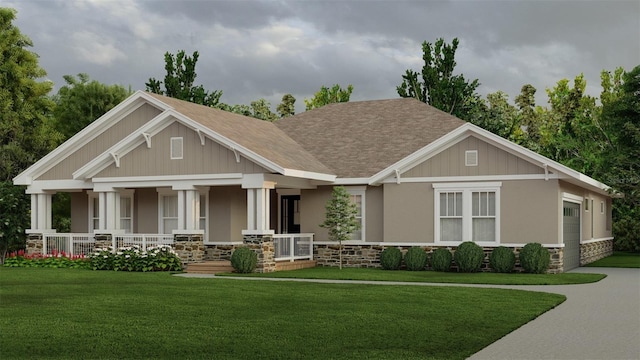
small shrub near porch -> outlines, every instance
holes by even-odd
[[[140,246],[123,247],[119,248],[114,253],[111,248],[96,249],[90,256],[91,268],[98,270],[131,271],[141,272],[160,271],[182,271],[182,263],[179,257],[171,247],[166,245],[161,245],[156,247],[150,247],[145,250],[141,250]]]

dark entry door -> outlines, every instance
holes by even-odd
[[[564,249],[564,271],[567,271],[576,268],[580,266],[580,223],[581,225],[580,216],[580,204],[564,201],[563,206],[563,241],[565,246]]]
[[[288,195],[281,197],[281,231],[283,234],[300,233],[300,220],[299,207],[300,195]]]

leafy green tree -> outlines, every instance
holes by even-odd
[[[285,94],[282,98],[282,99],[281,103],[277,106],[277,111],[281,118],[291,116],[295,114],[295,102],[296,100],[294,96],[290,94]]]
[[[403,81],[396,89],[400,97],[412,97],[469,122],[470,113],[474,111],[479,96],[475,91],[480,84],[477,79],[470,82],[465,79],[463,75],[452,75],[456,65],[455,55],[459,42],[455,37],[451,44],[446,44],[441,37],[434,44],[424,41],[422,47],[424,64],[421,73],[408,69],[402,77]]]
[[[195,86],[194,82],[197,75],[195,69],[199,55],[195,50],[191,57],[185,54],[185,50],[180,50],[175,56],[167,51],[165,54],[165,66],[166,74],[164,79],[164,91],[161,87],[163,82],[151,77],[146,84],[147,91],[195,103],[212,107],[216,107],[222,95],[222,91],[217,91],[207,92],[202,85]]]
[[[263,120],[272,122],[278,119],[278,116],[270,110],[271,106],[269,102],[262,98],[251,102],[250,104],[252,112],[251,116]]]
[[[519,119],[516,108],[508,102],[508,95],[501,91],[487,95],[487,105],[480,108],[484,109],[484,115],[469,121],[487,130],[504,138],[517,142],[522,136]]]
[[[609,87],[603,87],[603,91],[616,96],[608,96],[603,98],[602,118],[611,134],[611,147],[607,148],[603,156],[603,167],[601,172],[603,180],[624,194],[624,198],[614,199],[613,226],[616,248],[622,250],[640,252],[640,95],[640,65],[622,76],[623,83]]]
[[[342,251],[343,253],[342,241],[350,239],[352,233],[360,228],[360,224],[356,218],[358,212],[357,207],[350,199],[350,195],[344,186],[334,186],[332,193],[332,198],[326,202],[326,210],[325,221],[320,226],[329,230],[329,239],[333,241],[338,241],[339,245],[339,266],[342,270]]]
[[[322,86],[320,90],[316,92],[313,98],[304,100],[306,107],[306,111],[321,107],[328,104],[333,103],[348,102],[352,93],[353,89],[353,85],[348,85],[346,89],[344,89],[338,84],[337,84],[330,88],[325,87],[327,86]]]
[[[519,121],[523,131],[523,138],[520,144],[529,148],[535,151],[539,151],[540,133],[540,118],[539,113],[536,108],[535,99],[536,88],[529,84],[525,84],[521,89],[520,94],[515,99],[519,114]]]
[[[57,130],[67,139],[74,135],[92,122],[117,105],[132,93],[120,85],[107,85],[94,80],[90,80],[89,75],[83,73],[79,73],[77,78],[71,75],[64,75],[66,85],[60,88],[54,99],[56,106],[53,114]]]
[[[47,74],[38,64],[38,56],[26,48],[33,46],[31,40],[12,24],[16,17],[16,10],[0,7],[0,252],[2,256],[9,250],[24,246],[25,236],[23,230],[29,226],[29,199],[24,193],[24,188],[12,185],[11,179],[58,145],[62,136],[54,130],[49,115],[55,104],[47,95],[53,86],[49,81],[37,82]]]

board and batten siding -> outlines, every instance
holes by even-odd
[[[265,169],[241,156],[238,164],[234,152],[210,139],[206,138],[204,147],[201,143],[199,135],[194,131],[178,122],[175,122],[151,138],[151,148],[148,148],[145,142],[127,154],[121,157],[119,169],[114,162],[95,176],[100,177],[149,176],[199,174],[250,173],[262,173],[267,172]],[[171,159],[171,137],[183,137],[183,159]]]
[[[475,137],[470,136],[402,174],[402,178],[423,177],[463,176],[504,175],[544,174],[544,169],[538,166],[520,158],[506,151],[502,150]],[[465,166],[465,150],[477,150],[478,154],[478,166]]]
[[[86,164],[118,142],[161,113],[160,110],[148,104],[144,104],[126,116],[117,123],[107,129],[93,140],[83,146],[79,149],[62,160],[52,168],[35,180],[61,180],[72,179],[73,172]]]

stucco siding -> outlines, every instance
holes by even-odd
[[[49,180],[72,179],[72,173],[89,162],[112,146],[155,117],[160,114],[160,110],[150,105],[146,104],[140,107],[106,130],[95,139],[86,144],[76,151],[62,160],[62,161],[39,177],[36,180]]]
[[[238,187],[230,187],[211,187],[209,191],[209,241],[216,242],[242,241],[242,230],[246,229],[247,223],[246,198],[246,191]]]
[[[89,221],[88,217],[89,211],[88,207],[89,205],[87,193],[84,191],[80,192],[74,192],[70,193],[71,217],[71,232],[76,233],[87,233],[88,231]]]
[[[148,233],[153,234],[158,233],[158,194],[155,188],[140,188],[135,190],[134,199],[134,222],[133,233]]]
[[[384,195],[383,193],[384,210],[383,233],[385,242],[399,242],[406,243],[410,242],[429,243],[433,243],[434,239],[434,204],[433,196],[434,192],[431,183],[405,183],[403,184],[384,184]]]
[[[543,244],[556,244],[560,242],[558,235],[560,210],[557,197],[558,181],[554,180],[545,181],[541,180],[521,180],[517,181],[503,181],[500,194],[501,200],[501,217],[500,222],[501,226],[501,243],[516,244],[525,244],[531,242],[537,242]]]
[[[113,163],[99,173],[97,177],[151,176],[166,175],[197,174],[242,173],[264,173],[266,170],[243,157],[237,162],[234,152],[207,138],[203,147],[199,136],[196,132],[177,122],[175,122],[151,138],[151,146],[150,150],[145,142],[121,158],[119,168]],[[183,137],[183,159],[171,159],[171,137]]]
[[[329,241],[328,230],[319,226],[325,219],[325,206],[327,201],[331,198],[332,190],[332,186],[321,186],[314,190],[301,190],[300,207],[300,219],[301,233],[314,233],[314,240],[319,241]]]
[[[365,213],[365,223],[366,228],[365,237],[366,237],[365,241],[370,242],[382,242],[384,234],[383,231],[383,219],[384,211],[383,186],[370,186],[366,188],[365,197],[366,206]]]
[[[528,162],[506,151],[502,150],[479,139],[471,136],[450,147],[438,154],[402,174],[403,178],[416,177],[466,176],[501,175],[544,174],[544,169],[534,164]],[[465,166],[465,150],[477,150],[478,154],[478,166]]]
[[[560,180],[560,191],[578,196],[583,197],[581,209],[582,233],[582,240],[586,241],[594,239],[599,239],[612,237],[611,222],[609,218],[611,210],[611,202],[608,197]],[[601,211],[601,203],[604,204],[604,211]],[[588,202],[588,210],[587,207],[587,200]]]

